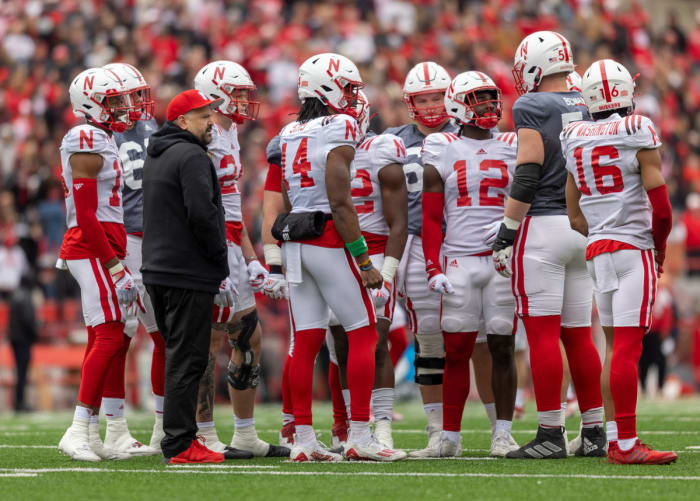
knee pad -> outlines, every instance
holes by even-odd
[[[495,317],[488,320],[486,324],[486,334],[508,335],[512,335],[513,329],[513,324],[512,320],[507,319],[503,318]]]
[[[246,356],[245,360],[240,366],[230,360],[228,366],[227,381],[235,390],[244,390],[250,388],[256,388],[259,383],[260,371],[261,367],[260,364],[254,366],[252,365],[253,359]],[[253,352],[246,352],[246,354]]]
[[[439,331],[428,334],[422,333],[416,335],[416,355],[414,363],[415,367],[415,383],[422,385],[437,385],[442,384],[445,360],[444,345],[442,335]]]
[[[250,340],[254,333],[258,323],[258,318],[257,311],[253,309],[253,311],[242,317],[238,323],[234,324],[226,324],[226,330],[230,335],[237,331],[239,332],[236,339],[229,338],[229,340],[231,347],[244,353],[253,350],[251,349]]]
[[[234,389],[241,390],[249,388],[254,388],[258,385],[259,379],[260,365],[253,366],[254,358],[254,354],[250,342],[258,323],[257,310],[253,311],[242,317],[239,323],[233,325],[227,324],[227,330],[230,335],[238,329],[238,335],[236,339],[230,337],[229,341],[232,348],[241,352],[243,356],[243,361],[240,366],[230,360],[228,366],[227,380]]]

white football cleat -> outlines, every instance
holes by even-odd
[[[134,456],[150,456],[160,454],[157,450],[143,444],[131,436],[125,418],[119,418],[115,419],[107,419],[107,427],[105,436],[104,445],[107,449],[111,449],[118,452],[124,452]]]
[[[60,441],[58,447],[59,452],[68,456],[74,460],[81,461],[98,462],[102,459],[90,448],[89,441],[88,423],[75,421],[66,431]]]
[[[117,451],[105,447],[100,438],[99,423],[89,423],[89,445],[93,452],[103,460],[126,460],[132,457],[129,453]]]
[[[438,446],[438,453],[437,457],[461,457],[462,455],[461,439],[459,443],[453,442],[446,437],[441,437]]]
[[[329,450],[317,441],[309,444],[304,444],[297,441],[291,449],[290,457],[293,462],[339,462],[343,460],[343,456]]]
[[[349,431],[349,424],[346,420],[346,422],[335,423],[332,427],[331,432],[331,449],[344,448],[347,443]]]
[[[582,437],[581,436],[581,432],[579,432],[578,436],[569,442],[567,442],[567,452],[569,456],[571,456],[575,455],[575,451],[579,449],[581,446]]]
[[[423,458],[438,457],[439,450],[438,449],[442,430],[441,427],[432,427],[429,425],[426,429],[428,436],[428,443],[426,448],[409,452],[409,457]]]
[[[385,462],[391,462],[405,459],[408,455],[405,451],[387,448],[374,437],[366,444],[354,444],[349,442],[346,446],[344,453],[346,459],[351,461],[356,460],[369,460]]]
[[[276,446],[268,443],[260,439],[257,435],[255,427],[252,426],[236,430],[232,439],[230,446],[235,449],[252,453],[254,457],[288,457],[290,453],[290,448],[283,446]]]
[[[203,445],[210,450],[219,453],[225,453],[226,445],[219,440],[218,437],[215,426],[211,427],[207,427],[202,429],[198,429],[197,436],[197,440]]]
[[[162,453],[161,442],[165,435],[163,428],[163,418],[162,414],[156,414],[152,434],[150,441],[149,446],[158,452],[159,454]]]
[[[490,457],[505,457],[506,454],[511,451],[518,450],[519,446],[515,442],[511,434],[505,431],[496,431],[492,438],[490,453]]]
[[[392,433],[392,421],[388,419],[379,419],[375,421],[374,434],[375,438],[387,449],[393,449],[394,447]]]

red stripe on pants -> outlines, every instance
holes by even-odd
[[[649,303],[649,286],[650,282],[649,271],[649,265],[647,261],[647,254],[642,250],[641,257],[644,271],[642,304],[641,305],[639,326],[644,326],[648,325],[647,323]]]
[[[513,248],[515,254],[512,258],[512,264],[516,267],[513,271],[512,283],[515,284],[517,279],[517,286],[518,294],[514,294],[517,300],[519,296],[518,307],[518,312],[521,316],[525,316],[529,314],[529,304],[525,289],[525,280],[524,259],[525,245],[531,217],[526,217],[523,222],[520,228]]]
[[[90,262],[98,288],[100,301],[105,319],[105,322],[112,322],[116,320],[111,311],[108,295],[108,290],[103,281],[98,268],[100,265],[95,258],[90,258]]]

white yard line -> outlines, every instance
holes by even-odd
[[[0,475],[6,474],[27,474],[31,475],[46,473],[142,473],[211,474],[252,475],[293,476],[338,476],[342,477],[355,476],[404,477],[469,478],[511,478],[534,479],[590,479],[613,480],[665,480],[688,481],[700,481],[700,476],[631,475],[599,475],[577,474],[529,474],[507,473],[439,473],[417,472],[374,472],[370,471],[362,472],[340,471],[277,471],[263,470],[259,471],[243,470],[230,471],[213,469],[170,468],[158,469],[114,469],[92,468],[54,468],[32,469],[5,469],[0,469]]]
[[[36,477],[39,475],[36,473],[0,473],[0,478],[13,477]]]

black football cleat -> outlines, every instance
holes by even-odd
[[[223,454],[226,460],[233,459],[237,460],[242,459],[250,459],[254,456],[252,452],[242,450],[227,446]]]
[[[291,450],[289,447],[270,444],[269,449],[265,457],[289,457]]]
[[[584,457],[607,457],[607,440],[605,432],[601,426],[595,426],[591,428],[581,428],[581,444],[574,452],[575,456]]]
[[[555,428],[545,428],[539,425],[535,439],[516,450],[507,453],[505,457],[511,459],[563,459],[567,458],[567,445],[563,427]]]

